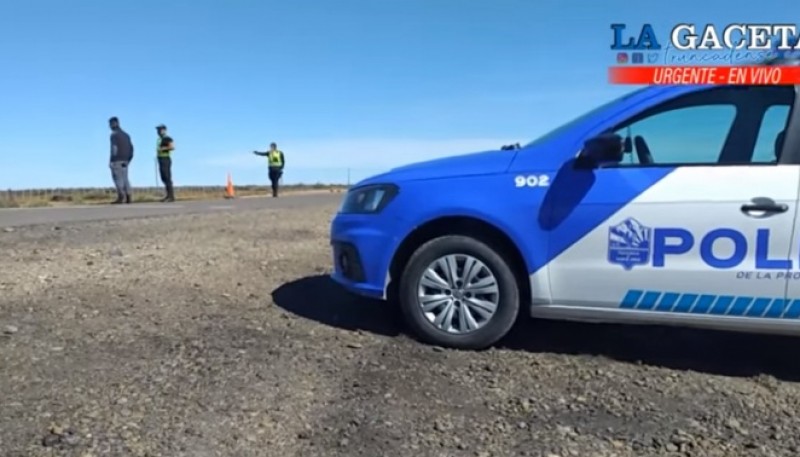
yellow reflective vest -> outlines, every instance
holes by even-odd
[[[163,138],[159,136],[157,140],[157,157],[165,158],[169,158],[171,155],[171,151],[169,150],[164,150],[162,151],[161,149]]]
[[[267,155],[268,161],[270,167],[282,167],[283,165],[282,151],[278,150],[269,151]]]

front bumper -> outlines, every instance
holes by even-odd
[[[398,244],[398,237],[384,228],[384,224],[380,223],[380,216],[338,214],[332,222],[330,239],[333,265],[332,279],[353,293],[371,298],[386,299],[386,290],[388,283],[388,273],[392,255]]]

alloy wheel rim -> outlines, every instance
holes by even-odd
[[[441,331],[453,334],[466,334],[479,330],[491,321],[498,308],[500,296],[498,281],[491,269],[483,262],[472,256],[464,254],[449,254],[434,260],[423,272],[418,285],[418,304],[429,323]]]

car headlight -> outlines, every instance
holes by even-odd
[[[347,193],[340,209],[340,213],[354,214],[358,213],[367,214],[380,212],[397,194],[399,190],[397,186],[392,184],[379,184],[375,185],[369,185],[352,189]]]

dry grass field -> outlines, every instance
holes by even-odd
[[[55,206],[105,204],[116,199],[116,190],[110,188],[103,188],[36,189],[0,191],[0,209],[7,208],[49,207]],[[226,197],[226,190],[224,186],[180,186],[175,189],[177,200],[205,200],[222,199]],[[281,193],[293,193],[324,190],[339,191],[346,189],[345,185],[320,184],[282,185]],[[163,188],[147,187],[134,189],[134,202],[154,202],[160,200],[164,195]],[[234,187],[235,197],[244,197],[270,194],[272,189],[268,186],[247,185]]]

